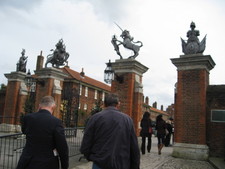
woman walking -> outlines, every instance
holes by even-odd
[[[141,130],[140,134],[142,138],[141,150],[142,154],[145,154],[145,150],[146,146],[145,148],[146,142],[146,138],[148,138],[147,149],[148,152],[150,153],[152,141],[151,136],[152,138],[152,125],[150,117],[150,113],[149,112],[145,112],[141,121]]]
[[[160,156],[161,152],[161,151],[165,143],[166,129],[166,124],[164,120],[162,119],[162,115],[158,115],[156,119],[156,128],[157,132],[158,144],[158,153]]]

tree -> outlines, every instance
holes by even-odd
[[[91,110],[90,114],[93,115],[101,111],[102,110],[102,106],[103,104],[101,100],[99,100],[95,102],[95,107]]]
[[[33,113],[35,110],[35,94],[31,92],[30,93],[27,98],[25,102],[24,109],[25,114],[29,113]]]
[[[2,83],[0,89],[0,91],[5,91],[7,86],[6,85]]]
[[[102,106],[103,104],[101,100],[99,100],[95,102],[95,106],[91,111],[91,113],[90,111],[91,116],[101,111],[102,110]],[[90,117],[88,117],[85,122],[85,126],[84,124],[85,127]]]

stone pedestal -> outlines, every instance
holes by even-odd
[[[37,110],[41,99],[41,98],[47,95],[53,96],[55,100],[57,106],[54,112],[53,111],[53,115],[57,117],[57,118],[61,118],[60,112],[61,100],[61,94],[64,78],[68,77],[67,76],[62,70],[55,68],[42,68],[44,69],[36,70],[35,73],[36,77],[37,75],[36,90],[36,102],[35,107]],[[43,84],[44,81],[44,86]]]
[[[208,148],[206,144],[206,91],[209,84],[209,72],[215,65],[215,64],[210,55],[195,54],[193,55],[182,55],[178,58],[171,59],[172,63],[177,67],[178,75],[177,88],[175,107],[174,123],[175,127],[175,145],[173,151],[173,156],[178,157],[191,159],[206,160],[208,157]]]
[[[115,76],[113,81],[112,82],[111,91],[118,94],[121,104],[120,106],[120,110],[128,115],[133,119],[136,132],[136,134],[139,134],[139,129],[140,125],[139,123],[141,119],[142,115],[143,94],[142,75],[149,69],[134,59],[120,59],[122,60],[117,60],[113,63],[112,64],[112,68],[115,72]]]
[[[20,113],[23,112],[24,112],[23,107],[24,104],[28,94],[28,91],[26,86],[24,82],[25,76],[26,78],[26,73],[22,72],[12,72],[8,74],[5,74],[5,76],[8,80],[7,90],[6,93],[4,113],[3,114],[4,118],[3,125],[5,126],[1,126],[1,131],[5,130],[6,133],[8,131],[13,132],[20,131],[19,124]]]

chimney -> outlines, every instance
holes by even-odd
[[[149,105],[149,98],[148,95],[145,99],[145,104]]]
[[[161,105],[161,111],[163,111],[163,105]]]
[[[42,51],[41,51],[39,56],[37,56],[36,70],[41,70],[43,67],[44,57],[42,55]]]
[[[157,102],[154,102],[152,106],[152,107],[157,109]]]

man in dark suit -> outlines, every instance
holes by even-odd
[[[137,137],[135,133],[132,119],[127,115],[123,113],[118,110],[119,102],[118,96],[114,94],[108,94],[105,98],[104,103],[106,108],[100,112],[93,115],[89,120],[85,129],[82,143],[80,151],[88,160],[93,161],[93,169],[140,169],[140,153],[138,145]]]
[[[68,169],[68,146],[65,138],[64,129],[62,125],[60,120],[53,116],[52,114],[56,105],[53,97],[49,96],[44,96],[39,105],[39,111],[35,113],[31,113],[26,115],[23,120],[22,131],[26,136],[26,144],[23,150],[22,154],[18,163],[17,169],[59,169],[59,158],[60,160],[62,169]]]

